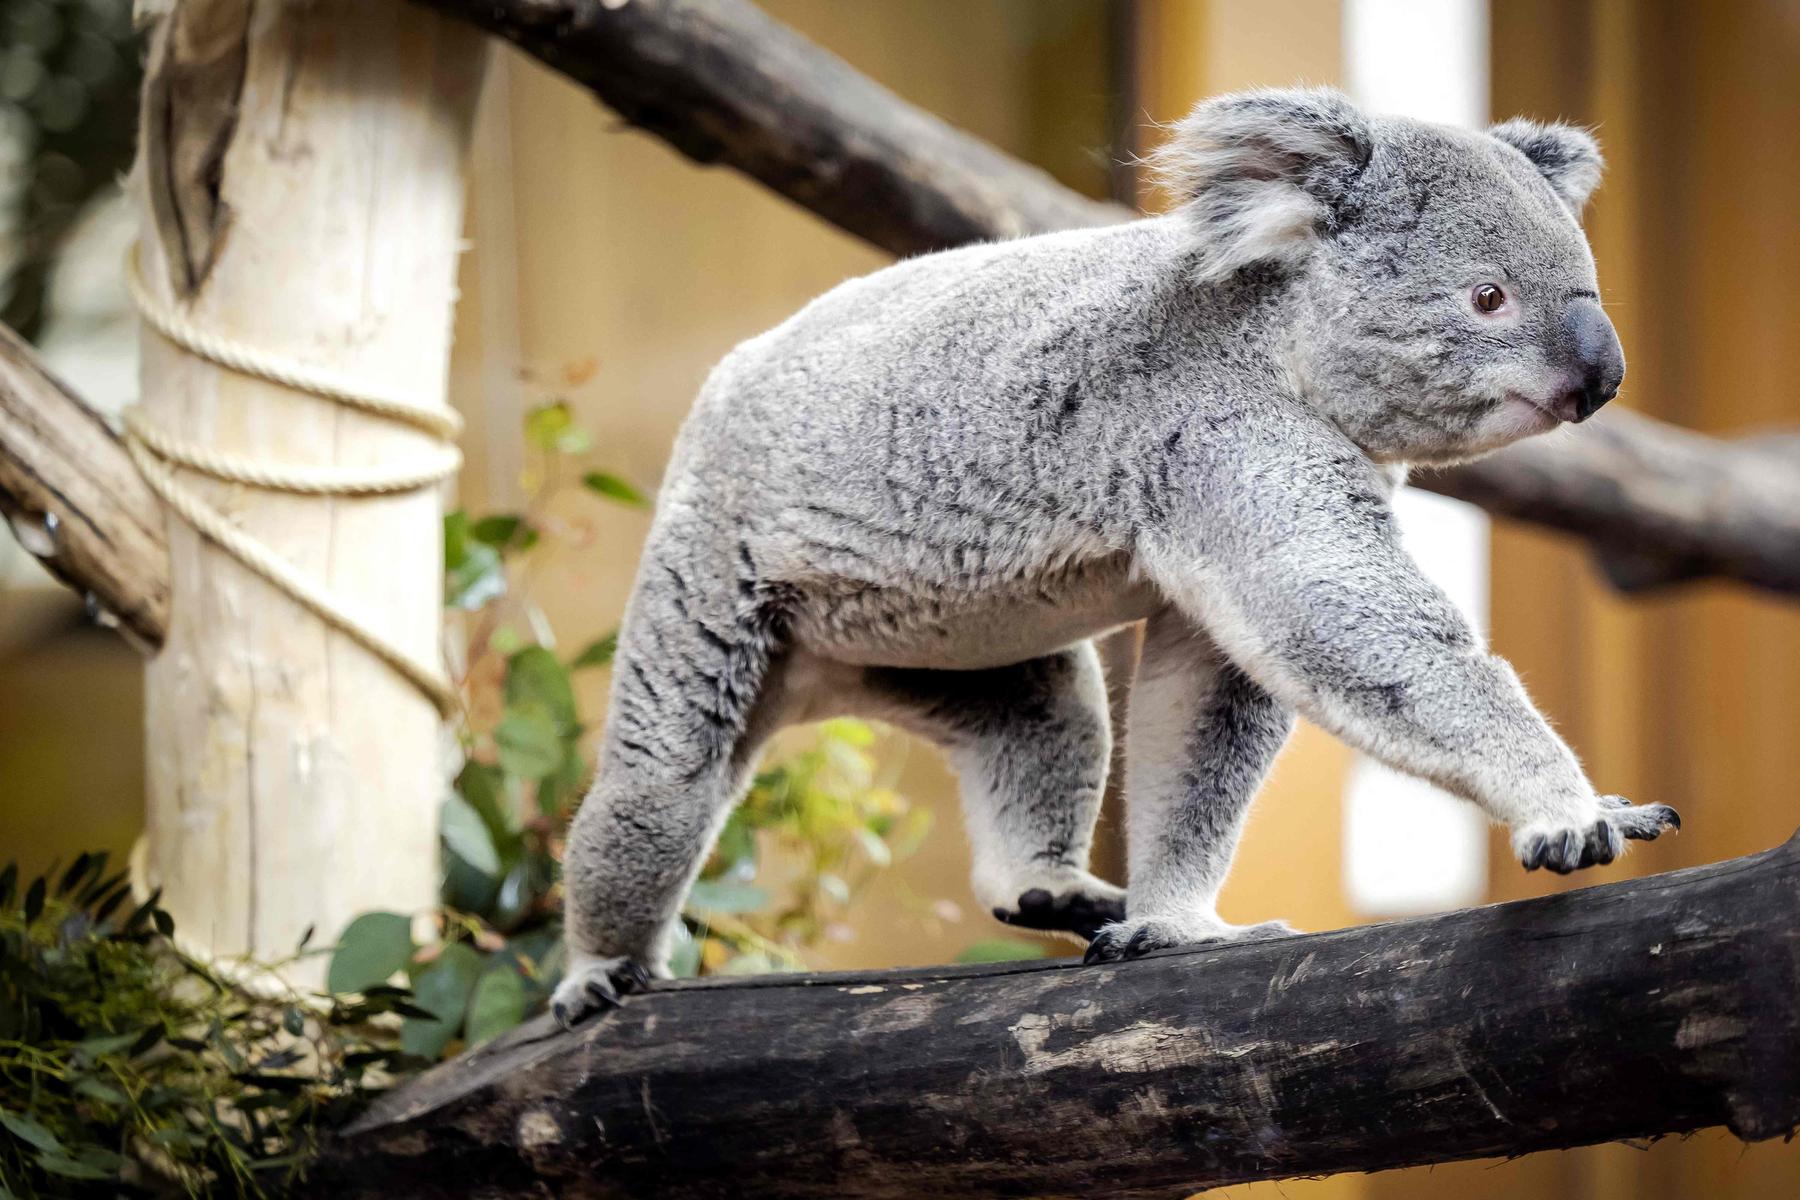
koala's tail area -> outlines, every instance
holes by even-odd
[[[788,606],[758,580],[749,553],[740,545],[719,554],[706,545],[659,529],[646,549],[615,657],[613,687],[598,776],[571,829],[564,865],[567,923],[572,948],[588,955],[625,956],[658,970],[678,910],[724,820],[741,795],[760,737],[758,709],[775,661],[787,647]]]

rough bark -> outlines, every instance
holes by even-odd
[[[169,604],[169,559],[161,509],[106,420],[46,369],[24,341],[0,325],[0,507],[21,541],[55,576],[89,599],[96,610],[116,617],[122,629],[149,647],[160,645],[167,625]]]
[[[1087,198],[909,104],[743,0],[416,0],[496,33],[588,89],[630,123],[655,134],[698,162],[730,165],[844,229],[896,254],[910,254],[969,242],[1131,219],[1132,210]],[[1800,450],[1790,443],[1750,456],[1739,447],[1611,409],[1597,420],[1564,436],[1532,441],[1475,464],[1420,476],[1419,486],[1582,538],[1592,545],[1610,579],[1630,591],[1710,574],[1786,593],[1800,592]]]
[[[1759,856],[1510,904],[1271,942],[1167,952],[1116,967],[1085,967],[1068,962],[664,984],[568,1035],[538,1023],[430,1072],[383,1100],[327,1152],[311,1191],[339,1199],[554,1194],[573,1197],[1177,1196],[1220,1184],[1508,1155],[1725,1125],[1746,1141],[1791,1134],[1800,1119],[1800,836]]]
[[[139,261],[148,290],[210,335],[355,380],[360,388],[444,407],[463,191],[461,171],[480,72],[482,41],[472,30],[406,5],[355,0],[178,0],[154,28],[147,67],[135,193],[142,217]],[[323,622],[180,519],[168,522],[174,603],[166,640],[146,674],[148,805],[140,884],[159,886],[180,930],[202,951],[281,959],[311,925],[331,939],[360,911],[422,911],[437,900],[437,814],[444,790],[441,723],[434,702],[352,638]],[[373,496],[302,495],[180,471],[180,482],[390,643],[424,664],[439,660],[442,612],[441,497],[436,488]],[[418,461],[436,447],[420,430],[216,364],[145,327],[141,344],[141,397],[146,421],[201,448],[277,467],[345,470]],[[288,970],[301,985],[321,979],[325,963],[313,957]]]
[[[1520,443],[1495,456],[1439,473],[1419,472],[1413,481],[1420,487],[1474,503],[1489,512],[1552,528],[1585,539],[1609,581],[1631,593],[1690,579],[1721,576],[1778,592],[1800,593],[1800,452],[1791,436],[1781,433],[1730,440],[1713,438],[1620,409],[1608,410],[1574,431]]]

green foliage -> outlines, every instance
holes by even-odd
[[[616,475],[575,464],[595,442],[563,400],[534,408],[525,421],[525,441],[535,452],[522,511],[474,516],[456,511],[445,522],[446,604],[468,613],[462,770],[442,808],[444,899],[436,942],[421,947],[412,940],[411,923],[397,914],[364,914],[344,932],[331,966],[332,986],[365,986],[403,975],[424,1015],[406,1018],[400,1037],[407,1052],[425,1057],[448,1055],[512,1027],[545,1002],[563,964],[558,876],[562,834],[592,771],[573,673],[610,666],[618,638],[610,632],[564,660],[527,585],[535,553],[580,540],[581,506],[599,501],[636,506],[647,504],[643,492]],[[756,779],[747,802],[733,816],[686,904],[684,934],[672,963],[679,974],[737,973],[801,967],[807,950],[844,929],[843,916],[872,875],[918,847],[930,820],[877,780],[874,731],[853,721],[832,722]]]
[[[505,580],[499,546],[477,536],[470,528],[465,514],[459,510],[445,517],[444,554],[446,572],[445,602],[448,607],[469,610],[478,609],[505,592]]]
[[[374,912],[361,915],[345,930],[330,965],[327,987],[334,992],[359,992],[382,985],[405,966],[413,951],[409,920],[398,914]]]
[[[637,506],[646,506],[649,502],[643,494],[627,482],[609,473],[597,471],[592,471],[583,475],[582,480],[583,486],[596,494]]]
[[[89,201],[114,186],[130,165],[135,136],[142,49],[132,21],[132,0],[10,0],[0,6],[0,137],[16,141],[23,156],[23,169],[3,190],[11,210],[0,216],[0,241],[12,245],[11,261],[0,264],[0,320],[31,341],[40,333],[51,266],[65,237]]]
[[[170,942],[174,924],[153,897],[133,907],[123,872],[108,875],[106,854],[84,854],[64,872],[34,879],[18,894],[14,867],[0,871],[0,1196],[43,1197],[181,1194],[256,1196],[281,1192],[299,1173],[322,1131],[351,1117],[392,1072],[411,1063],[378,1023],[416,1012],[404,989],[371,986],[363,995],[304,998],[282,990],[247,992],[217,970],[186,957]]]
[[[756,777],[745,801],[732,813],[685,907],[685,920],[695,944],[695,973],[742,973],[805,967],[805,953],[843,927],[843,919],[874,875],[916,851],[931,827],[931,812],[915,808],[877,778],[876,733],[862,722],[840,720],[823,723],[807,741]],[[772,866],[786,868],[783,881],[761,882]]]

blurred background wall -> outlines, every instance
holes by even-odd
[[[598,434],[597,459],[643,488],[655,487],[676,428],[708,367],[730,348],[844,278],[880,267],[884,257],[728,172],[701,169],[620,124],[579,90],[516,55],[497,54],[477,137],[452,390],[470,423],[461,499],[476,512],[516,503],[527,464],[518,431],[527,407],[562,394]],[[1724,436],[1800,420],[1800,242],[1792,207],[1800,188],[1800,5],[1790,0],[1496,0],[1486,21],[1489,109],[1595,124],[1612,166],[1589,216],[1606,299],[1632,363],[1620,404]],[[1607,879],[1766,849],[1800,825],[1794,778],[1800,774],[1800,608],[1712,584],[1637,600],[1611,593],[1581,551],[1550,536],[1498,525],[1491,551],[1491,636],[1606,789],[1680,807],[1686,832],[1637,851]],[[1201,96],[1254,84],[1344,83],[1345,11],[1336,0],[918,0],[767,0],[765,7],[899,93],[1095,195],[1132,194],[1132,172],[1119,165]],[[142,791],[139,660],[6,549],[0,614],[0,855],[35,864],[94,845],[125,851],[138,827]],[[1608,1147],[1518,1160],[1230,1190],[1227,1194],[1393,1198],[1567,1197],[1577,1199],[1800,1196],[1800,1150],[1707,1134],[1646,1149]],[[1260,800],[1223,905],[1232,920],[1283,916],[1316,930],[1374,918],[1345,887],[1343,798],[1352,756],[1316,729],[1301,729]],[[889,757],[900,786],[943,818],[925,850],[881,881],[861,908],[853,940],[833,946],[827,966],[941,961],[990,930],[968,893],[953,783],[932,749],[895,738]],[[617,622],[648,519],[627,509],[595,510],[596,548],[543,561],[533,582],[564,645],[577,647]],[[116,236],[101,219],[51,289],[66,340],[55,361],[107,408],[128,400],[109,379],[123,299],[111,284]],[[1488,899],[1512,899],[1574,885],[1516,870],[1498,833],[1489,840]],[[964,916],[920,920],[920,898],[952,900]],[[1107,814],[1102,847],[1117,872],[1116,813]],[[601,712],[605,678],[591,677],[584,709]],[[567,366],[596,366],[578,386],[562,383]]]

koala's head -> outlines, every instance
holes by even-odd
[[[1624,371],[1622,348],[1599,302],[1593,260],[1578,218],[1601,173],[1600,152],[1592,137],[1578,128],[1513,120],[1479,133],[1402,118],[1369,117],[1335,90],[1309,89],[1241,93],[1206,102],[1177,127],[1161,166],[1182,193],[1197,275],[1209,284],[1273,263],[1297,306],[1288,362],[1306,396],[1378,459],[1435,463],[1464,459],[1564,423],[1584,420],[1616,393]]]

